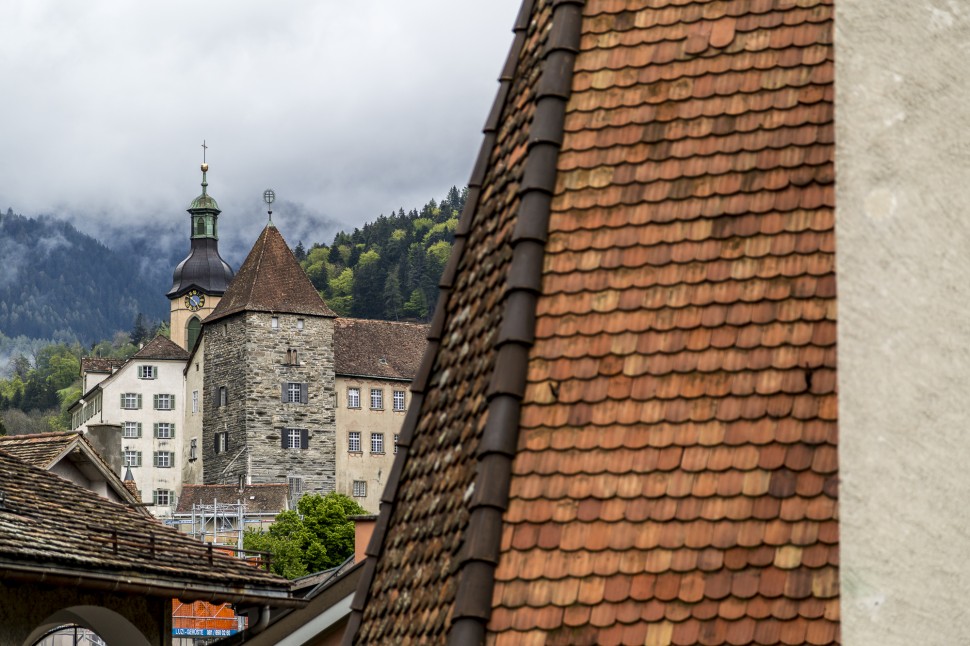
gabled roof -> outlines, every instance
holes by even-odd
[[[407,380],[414,378],[427,345],[428,325],[348,318],[336,318],[334,328],[334,361],[336,374]]]
[[[279,606],[302,606],[304,602],[289,598],[289,581],[229,556],[132,509],[102,498],[90,491],[50,473],[30,466],[0,450],[0,491],[3,495],[0,507],[0,579],[31,582],[43,581],[50,585],[70,585],[82,589],[103,589],[107,583],[119,592],[191,600],[231,601]]]
[[[81,373],[105,373],[109,374],[121,367],[125,363],[125,359],[115,359],[95,357],[83,357],[81,360]]]
[[[76,431],[4,436],[0,436],[0,450],[32,466],[45,470],[50,470],[62,460],[69,460],[90,478],[94,475],[100,476],[118,497],[128,503],[135,504],[140,502],[136,488],[129,487],[118,475],[81,433]],[[148,510],[142,510],[146,515]]]
[[[146,359],[175,360],[184,361],[188,359],[189,353],[185,350],[167,338],[161,335],[158,335],[134,354],[130,359]]]
[[[688,1],[525,0],[470,187],[424,361],[412,385],[413,401],[401,435],[345,642],[491,644],[831,644],[839,642],[833,126],[833,10],[828,0],[701,2]]]
[[[262,484],[246,485],[240,493],[238,485],[184,485],[178,501],[176,514],[190,514],[194,505],[211,505],[217,502],[225,504],[233,504],[239,501],[245,503],[247,513],[277,514],[288,508],[289,486],[284,484]]]
[[[209,323],[224,317],[244,311],[272,312],[332,317],[336,316],[324,302],[308,279],[277,228],[271,223],[265,227],[217,306],[204,322]]]

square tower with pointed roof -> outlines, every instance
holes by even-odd
[[[335,316],[310,283],[275,225],[268,223],[214,311],[204,321],[203,359],[205,367],[203,402],[203,477],[205,484],[221,484],[289,482],[294,498],[305,491],[325,493],[335,490],[335,442],[333,333]]]

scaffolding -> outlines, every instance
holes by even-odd
[[[240,499],[233,503],[220,503],[217,499],[213,499],[213,504],[193,504],[191,514],[191,530],[189,534],[204,542],[210,542],[222,545],[228,545],[235,544],[239,550],[243,550],[243,538],[246,522],[246,505]]]

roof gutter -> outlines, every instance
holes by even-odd
[[[184,601],[205,601],[223,603],[233,603],[284,608],[301,608],[307,604],[307,600],[291,597],[287,591],[260,593],[256,591],[248,592],[221,586],[164,583],[141,579],[132,581],[130,575],[118,574],[116,578],[104,575],[81,574],[64,569],[45,565],[43,571],[39,571],[8,564],[0,567],[0,580],[16,580],[31,583],[130,594],[142,594],[148,596],[168,598],[178,598]]]
[[[334,372],[335,376],[340,377],[346,377],[368,379],[398,381],[407,383],[411,382],[413,378],[401,377],[393,377],[376,375],[358,374],[339,372]]]

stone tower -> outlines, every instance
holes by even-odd
[[[173,284],[167,295],[170,300],[170,318],[171,340],[187,350],[191,350],[201,331],[201,323],[215,308],[233,277],[233,270],[221,257],[218,250],[218,216],[221,212],[215,199],[207,193],[206,174],[209,166],[204,162],[201,166],[202,174],[202,193],[192,201],[189,208],[191,248],[188,256],[176,267],[173,277]]]
[[[203,477],[205,484],[289,482],[293,495],[308,491],[328,493],[335,487],[335,386],[333,344],[335,314],[326,305],[312,285],[272,221],[264,229],[216,308],[205,320],[203,354],[205,377],[203,404]]]

